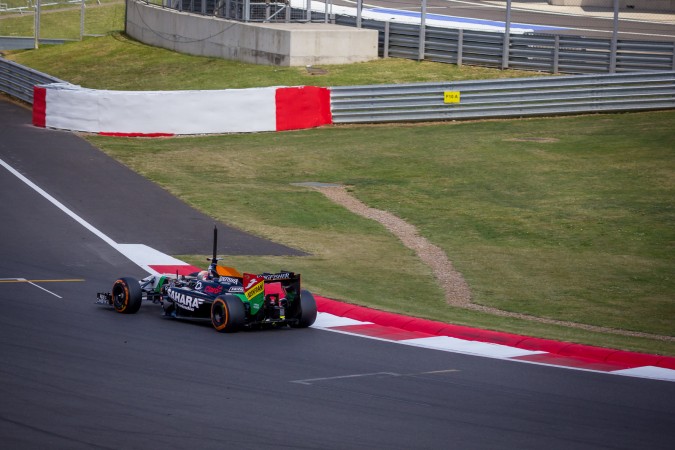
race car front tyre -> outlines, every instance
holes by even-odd
[[[235,296],[227,293],[226,295],[217,297],[211,305],[211,321],[214,328],[220,332],[235,332],[241,329],[245,323],[245,309],[241,300]]]
[[[302,290],[300,296],[299,310],[296,316],[298,320],[296,323],[292,323],[291,326],[295,328],[305,328],[311,326],[315,322],[317,315],[317,311],[316,302],[312,294],[306,290]]]
[[[118,313],[131,314],[136,313],[140,308],[142,301],[142,292],[139,283],[136,279],[129,277],[123,277],[116,280],[112,289],[112,304],[114,308]]]

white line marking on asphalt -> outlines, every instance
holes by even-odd
[[[444,370],[432,371],[424,372],[417,374],[411,374],[414,375],[420,375],[437,374],[450,373],[455,372],[459,372],[459,370],[457,369],[446,369],[448,370]]]
[[[99,230],[94,227],[79,216],[56,199],[31,181],[1,159],[0,160],[0,164],[10,172],[58,208],[94,234],[116,249],[118,249],[118,244]]]
[[[119,244],[89,223],[41,188],[31,181],[8,164],[4,160],[0,159],[0,164],[12,174],[77,222],[109,245],[114,249],[145,270],[153,274],[157,274],[157,272],[149,268],[139,249],[144,249],[149,251],[149,247],[138,244]],[[151,249],[156,253],[157,250]]]
[[[19,278],[18,280],[25,282],[42,290],[60,299],[64,298],[38,285],[33,282],[27,280],[23,278]]]
[[[440,370],[406,374],[402,374],[391,372],[382,372],[357,374],[329,377],[318,378],[290,381],[294,383],[306,385],[310,385],[316,382],[325,381],[360,378],[377,376],[400,377],[413,377],[423,375],[429,375],[459,372],[459,369],[447,369],[445,370]]]
[[[307,379],[290,381],[294,383],[306,385],[310,385],[314,382],[323,381],[327,381],[343,379],[357,378],[377,376],[381,376],[384,375],[393,377],[397,377],[401,376],[401,374],[389,372],[376,372],[378,373],[373,373],[357,374],[340,376],[319,378]]]

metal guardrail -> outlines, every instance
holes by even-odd
[[[183,12],[219,17],[224,19],[248,22],[304,22],[311,21],[312,14],[310,9],[291,8],[289,0],[141,0],[147,3]]]
[[[478,31],[436,27],[427,25],[422,29],[419,25],[359,18],[351,15],[333,14],[332,2],[326,1],[326,11],[313,11],[290,6],[289,0],[165,0],[163,5],[180,11],[245,21],[272,22],[329,22],[345,26],[379,30],[379,56],[457,64],[463,64],[508,69],[531,70],[552,73],[582,74],[631,72],[638,71],[675,71],[675,41],[632,40],[590,37],[551,33],[509,34],[506,40],[504,32]]]
[[[33,87],[40,84],[61,83],[66,83],[57,78],[32,69],[0,57],[0,91],[10,95],[31,104],[33,103]]]
[[[616,112],[642,110],[675,109],[675,71],[660,72],[566,76],[412,84],[352,86],[331,88],[331,109],[334,123],[364,123],[403,122],[490,118],[523,117],[541,115],[556,115],[599,112]],[[0,57],[0,90],[32,105],[34,85],[66,82]],[[445,103],[445,93],[457,93],[458,103]]]
[[[35,37],[19,37],[11,36],[13,37],[0,36],[0,50],[7,50],[30,49],[35,48]],[[41,38],[39,40],[39,45],[59,45],[72,40],[70,39],[63,39]]]
[[[335,87],[331,88],[331,106],[334,123],[371,123],[428,121],[485,118],[499,118],[603,112],[668,109],[675,109],[675,71],[662,72],[565,76],[414,84]],[[459,103],[445,103],[445,92],[459,94]]]
[[[420,58],[420,26],[416,25],[368,20],[363,20],[362,28],[379,30],[379,56],[447,63],[474,65],[487,67],[532,70],[551,73],[583,74],[646,71],[675,71],[675,41],[618,40],[616,49],[612,49],[612,40],[608,38],[591,38],[582,36],[537,34],[509,34],[508,53],[504,56],[504,33],[443,28],[426,26],[424,31],[423,58]],[[335,24],[356,27],[356,18],[348,16],[336,16]]]

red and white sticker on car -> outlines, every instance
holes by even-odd
[[[261,276],[245,273],[243,277],[244,293],[246,297],[249,301],[256,297],[264,293],[264,278]]]

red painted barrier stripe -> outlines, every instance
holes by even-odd
[[[46,127],[46,89],[42,87],[34,86],[33,91],[33,98],[32,121],[34,126],[39,127]]]
[[[276,131],[281,131],[311,128],[333,123],[330,108],[330,90],[326,88],[307,86],[302,87],[292,87],[278,88],[275,93],[276,109]]]
[[[111,132],[99,132],[98,134],[103,136],[126,137],[143,137],[147,138],[168,137],[172,137],[176,135],[172,133],[133,133]]]

